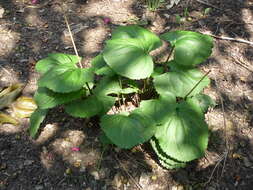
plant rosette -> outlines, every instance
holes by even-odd
[[[48,110],[61,105],[65,108],[66,113],[74,117],[85,118],[96,116],[100,118],[101,133],[99,139],[104,145],[113,144],[121,148],[128,149],[146,142],[150,142],[162,165],[169,169],[184,167],[188,162],[203,156],[208,145],[208,127],[205,121],[204,116],[210,106],[216,105],[208,95],[202,94],[204,88],[210,84],[209,78],[198,70],[195,66],[205,61],[211,55],[213,44],[211,37],[199,33],[188,31],[172,31],[161,35],[161,39],[155,34],[144,28],[134,25],[120,26],[113,31],[111,39],[107,41],[103,51],[92,60],[90,68],[79,68],[77,64],[81,58],[73,55],[58,53],[50,54],[45,58],[37,62],[35,69],[42,75],[38,81],[38,89],[34,96],[37,107],[30,119],[30,136],[35,137],[41,124],[45,118]],[[171,61],[164,63],[156,63],[150,53],[162,45],[162,40],[169,42],[173,51]],[[129,101],[133,104],[138,105],[134,110],[128,112],[121,108]],[[121,110],[114,114],[107,114],[113,108]]]

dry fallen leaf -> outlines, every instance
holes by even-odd
[[[15,100],[22,90],[23,84],[19,83],[15,83],[17,84],[14,84],[6,88],[0,92],[0,109],[4,108],[8,106],[14,101],[15,101]]]
[[[23,118],[30,117],[33,112],[34,112],[37,107],[37,106],[34,100],[32,99],[34,98],[22,96],[20,97],[12,104],[12,108],[16,117],[21,118]]]
[[[0,124],[4,124],[7,123],[15,125],[18,125],[19,123],[17,120],[9,115],[5,114],[0,112]]]

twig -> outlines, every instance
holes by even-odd
[[[69,32],[72,43],[75,53],[78,58],[78,60],[80,68],[83,68],[80,57],[79,57],[78,53],[74,40],[70,27],[68,21],[67,17],[63,9],[64,8],[62,8],[65,21],[66,24]],[[85,83],[87,87],[90,94],[93,94],[90,88],[88,83],[87,82]]]
[[[210,69],[196,84],[195,85],[185,96],[184,99],[186,99],[193,91],[200,83],[211,71]]]
[[[228,139],[227,134],[227,130],[225,114],[224,104],[223,99],[220,93],[219,92],[219,97],[221,101],[222,112],[223,116],[224,133],[225,139],[225,143],[226,149],[222,156],[216,164],[212,172],[210,178],[209,176],[209,180],[204,184],[206,185],[210,182],[213,177],[214,173],[214,172],[219,164],[224,160],[221,173],[220,177],[222,177],[225,169],[227,158],[229,151]],[[215,81],[217,85],[217,80],[215,76]]]
[[[143,189],[141,185],[137,182],[136,181],[132,175],[130,174],[129,173],[120,161],[117,157],[118,156],[114,155],[115,158],[120,165],[121,167],[130,178],[134,183],[137,187],[138,189],[142,190]]]
[[[236,63],[247,70],[251,72],[253,72],[253,69],[249,68],[249,66],[248,65],[244,63],[240,60],[232,56],[232,57]]]
[[[214,8],[219,10],[223,10],[222,9],[215,6],[207,2],[200,0],[195,0],[198,2],[203,4]]]
[[[221,163],[225,156],[225,154],[223,154],[216,164],[213,170],[212,171],[211,175],[208,180],[205,184],[206,185],[211,182],[212,179],[215,171],[219,164]]]
[[[242,39],[230,38],[232,37],[218,36],[212,34],[204,33],[202,33],[210,36],[211,36],[218,39],[232,41],[242,43],[249,44],[247,45],[253,46],[253,42],[246,40]]]
[[[11,76],[12,74],[6,69],[2,66],[0,64],[0,66],[3,70],[4,71],[9,75]]]
[[[168,62],[172,54],[175,47],[176,46],[172,46],[172,47],[166,60],[166,62]]]
[[[79,57],[77,49],[74,41],[72,33],[70,28],[66,14],[63,12],[65,21],[66,24],[69,32],[73,47],[76,55]],[[78,61],[79,61],[79,64],[80,68],[83,68],[81,62],[80,57]]]
[[[221,101],[222,112],[223,118],[224,132],[225,140],[226,152],[225,150],[224,163],[222,169],[221,176],[221,178],[224,172],[224,170],[226,163],[227,157],[229,150],[228,141],[227,132],[227,128],[225,115],[224,102],[222,97],[220,93],[219,92],[219,97]],[[215,76],[215,81],[217,85],[217,83],[216,78]]]

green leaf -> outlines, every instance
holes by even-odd
[[[30,136],[35,137],[35,135],[36,135],[41,123],[42,123],[45,118],[48,111],[47,109],[36,109],[33,113],[30,118],[30,125],[29,130]]]
[[[100,94],[104,95],[113,94],[117,94],[122,90],[119,84],[119,82],[117,77],[103,77],[99,82],[93,91],[94,91],[94,94]]]
[[[127,26],[121,26],[114,30],[112,34],[112,39],[132,39],[130,38],[138,39],[146,51],[149,52],[161,46],[162,44],[162,43],[158,36],[146,29],[138,26],[139,25],[129,25]]]
[[[115,75],[115,72],[108,66],[104,60],[103,56],[101,55],[103,54],[99,54],[99,55],[92,59],[91,64],[94,69],[95,74],[100,75],[104,75],[111,76]]]
[[[187,66],[193,66],[201,63],[204,61],[211,55],[213,46],[213,41],[211,37],[207,35],[201,34],[196,32],[186,31],[172,31],[174,32],[169,32],[162,35],[161,34],[161,38],[165,40],[170,42],[174,47],[175,45],[174,54],[174,59],[176,63],[182,65]]]
[[[153,64],[152,57],[148,54],[150,53],[145,50],[146,46],[145,48],[139,39],[133,39],[129,38],[131,39],[118,39],[107,41],[106,47],[105,48],[103,54],[104,59],[109,66],[118,74],[131,79],[141,79],[149,77],[152,74],[154,65]]]
[[[216,104],[214,100],[209,96],[204,94],[198,94],[192,97],[186,99],[188,100],[186,100],[189,105],[190,103],[192,107],[195,108],[196,112],[198,112],[202,114],[202,113],[206,113],[207,112],[209,107],[214,107]]]
[[[121,88],[120,94],[125,94],[138,93],[139,89],[130,87],[122,89]]]
[[[82,89],[78,91],[67,93],[58,93],[54,92],[49,89],[42,87],[40,87],[36,92],[34,97],[36,103],[40,109],[47,109],[52,108],[59,105],[67,103],[79,98],[85,94],[84,90]]]
[[[103,146],[107,146],[108,145],[113,144],[103,131],[100,133],[99,140],[103,145]]]
[[[199,71],[196,69],[187,69],[189,70],[174,71],[160,75],[161,76],[154,77],[154,84],[156,91],[160,94],[172,93],[177,97],[185,97],[201,79],[204,75]],[[192,92],[187,96],[192,96],[197,94],[201,92],[205,86],[207,86],[210,82],[209,78],[205,77]]]
[[[124,113],[113,115],[107,115],[103,116],[100,123],[103,131],[104,131],[107,137],[115,144],[119,147],[121,148],[125,148],[127,149],[137,145],[145,142],[151,138],[154,134],[156,129],[156,127],[153,121],[153,120],[141,113],[137,112],[133,112],[129,115],[128,113]]]
[[[156,99],[141,101],[140,106],[138,109],[142,111],[145,115],[147,115],[155,121],[157,125],[161,125],[165,120],[166,122],[168,114],[175,109],[176,102],[176,98],[173,94],[169,93],[165,95],[167,96],[161,96],[157,99]]]
[[[175,109],[172,113],[168,114],[167,121],[164,125],[160,126],[155,135],[162,150],[169,156],[177,160],[185,162],[190,161],[203,156],[204,152],[207,147],[208,139],[208,128],[202,116],[200,118],[199,113],[195,112],[194,108],[191,108],[191,105],[185,102],[181,102]]]
[[[141,79],[149,77],[153,71],[153,63],[152,58],[149,54],[149,52],[161,46],[162,44],[161,40],[157,36],[151,32],[145,29],[135,25],[128,26],[123,26],[119,27],[113,32],[112,36],[112,40],[107,41],[105,49],[103,53],[103,57],[106,63],[118,74],[126,77],[132,79]]]
[[[74,65],[79,62],[79,58],[80,60],[81,58],[75,55],[66,54],[60,53],[56,53],[52,54],[49,54],[48,57],[45,58],[37,62],[37,63],[35,67],[36,71],[41,73],[43,74],[50,70],[53,66],[63,64],[67,64]]]
[[[93,80],[93,70],[90,68],[76,68],[76,67],[72,65],[68,65],[62,64],[64,65],[58,65],[53,67],[47,72],[42,76],[38,82],[38,86],[41,87],[46,87],[55,92],[64,93],[66,93],[76,91],[80,89],[84,86],[86,82],[92,82]]]
[[[150,141],[150,143],[152,147],[157,155],[162,166],[168,169],[172,169],[181,168],[186,166],[186,163],[185,162],[181,162],[176,160],[172,158],[167,155],[162,150],[159,146],[159,144],[157,140],[158,139],[152,138]]]
[[[155,67],[153,73],[150,75],[153,77],[155,77],[164,73],[164,67],[160,66],[156,66],[158,67]]]
[[[91,95],[85,99],[77,100],[65,105],[65,108],[66,112],[72,116],[77,117],[86,118],[91,117],[97,115],[104,114],[109,111],[114,104],[116,98],[114,97],[102,95]]]

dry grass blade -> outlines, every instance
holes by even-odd
[[[225,115],[224,102],[222,97],[219,91],[218,95],[219,93],[219,98],[221,102],[222,111],[223,119],[224,134],[225,138],[225,146],[226,148],[223,154],[218,161],[215,166],[208,181],[204,184],[206,185],[211,182],[211,181],[213,177],[214,173],[221,162],[223,161],[223,164],[221,173],[220,177],[222,177],[225,170],[225,169],[227,158],[229,151],[228,139],[227,132],[226,118]],[[217,81],[216,76],[215,79],[216,84],[218,84]],[[218,90],[220,89],[217,86]]]
[[[142,186],[137,182],[134,178],[127,170],[117,157],[118,156],[114,155],[115,159],[116,159],[120,166],[124,171],[130,178],[136,186],[138,189],[143,190]]]
[[[75,53],[78,57],[79,57],[78,53],[74,40],[70,27],[70,25],[69,25],[67,17],[65,13],[64,12],[64,16],[65,22],[67,26],[69,33],[72,43]],[[81,60],[79,59],[79,65],[81,69],[82,67]]]

